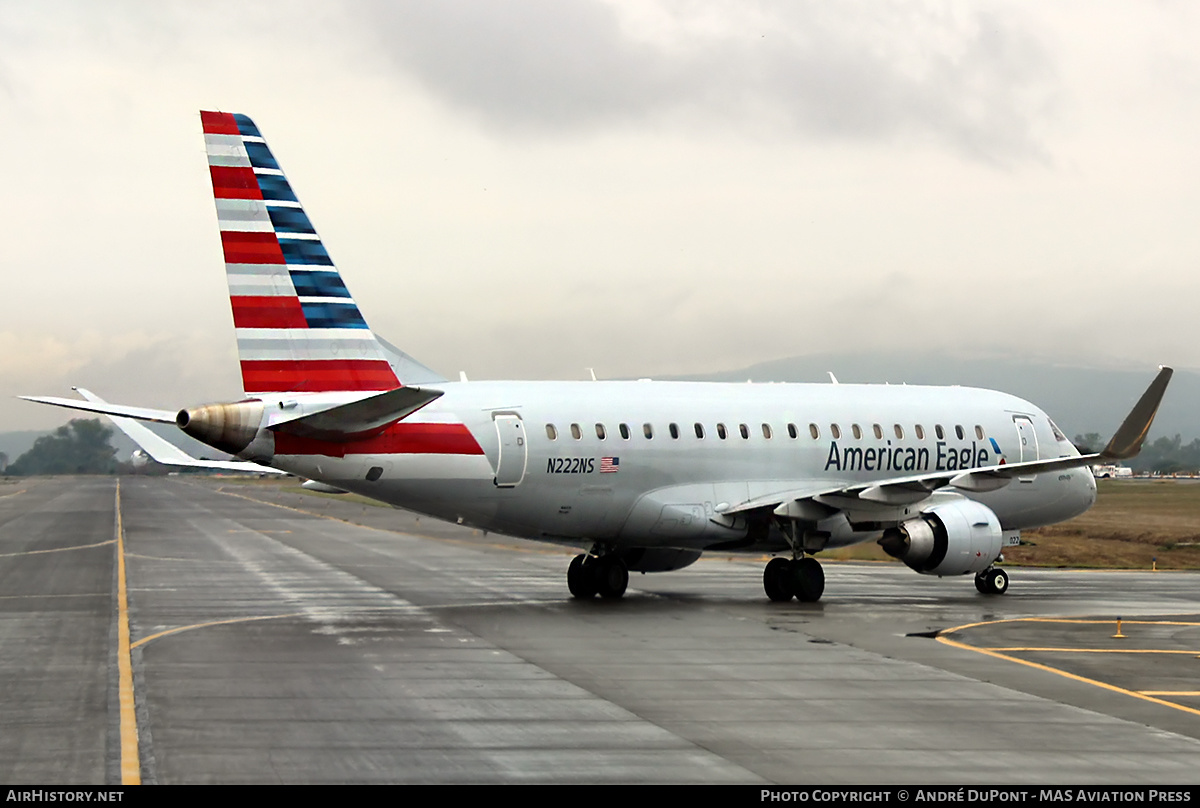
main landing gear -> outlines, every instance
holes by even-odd
[[[825,582],[823,569],[817,560],[809,555],[793,560],[775,557],[765,566],[763,578],[764,589],[769,599],[776,602],[788,602],[794,597],[803,602],[816,602],[822,597]]]
[[[1003,595],[1009,588],[1009,577],[1004,570],[996,567],[992,567],[975,575],[975,587],[981,594]]]
[[[580,599],[590,599],[598,595],[606,599],[618,599],[623,596],[627,588],[629,577],[628,569],[620,557],[614,554],[599,556],[582,554],[575,557],[570,564],[567,576],[569,589],[573,597]]]

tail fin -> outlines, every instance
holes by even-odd
[[[245,393],[274,392],[383,391],[402,386],[392,365],[362,316],[316,232],[254,123],[245,115],[202,110],[201,115],[224,254]]]

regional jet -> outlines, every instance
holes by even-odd
[[[1089,509],[1097,495],[1089,465],[1137,455],[1173,372],[1163,367],[1102,452],[1081,455],[1043,410],[1013,395],[973,388],[837,384],[735,384],[640,381],[538,382],[449,381],[374,335],[256,125],[244,114],[201,112],[245,394],[242,400],[166,411],[47,396],[30,400],[114,416],[175,424],[185,433],[239,459],[428,515],[498,533],[581,548],[567,570],[568,589],[575,598],[621,598],[631,573],[681,570],[709,551],[776,555],[763,570],[764,593],[773,601],[818,601],[825,588],[820,552],[871,540],[918,573],[940,576],[972,575],[981,594],[1002,594],[1009,587],[1001,553],[1019,542],[1020,531],[1069,519]]]

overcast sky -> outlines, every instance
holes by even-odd
[[[983,357],[1005,354],[1091,366],[1200,368],[1200,7],[1191,2],[631,2],[542,0],[393,2],[0,2],[0,214],[4,223],[0,340],[0,431],[53,427],[70,414],[10,398],[21,393],[63,395],[79,383],[115,401],[168,408],[239,396],[236,353],[198,109],[244,112],[258,123],[373,329],[445,375],[478,378],[585,378],[587,366],[608,377],[701,373],[830,350],[935,349]]]

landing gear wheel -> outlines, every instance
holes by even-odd
[[[805,557],[792,562],[790,580],[794,594],[800,602],[816,602],[821,598],[824,588],[824,574],[823,569],[818,561],[811,557]]]
[[[986,571],[975,574],[974,581],[975,587],[981,594],[988,594],[988,585],[986,579]]]
[[[596,582],[598,594],[603,598],[610,599],[617,599],[623,596],[627,588],[629,577],[628,569],[619,557],[612,555],[607,555],[593,562],[593,578]]]
[[[764,569],[763,578],[764,589],[769,599],[774,602],[786,602],[791,600],[793,596],[787,577],[791,562],[783,558],[776,557],[770,560]]]
[[[1006,572],[999,568],[993,568],[985,573],[985,577],[986,593],[998,595],[1005,593],[1009,586],[1009,578]]]
[[[569,565],[567,577],[569,590],[572,596],[578,599],[592,599],[598,592],[598,582],[595,573],[595,563],[587,554],[582,554],[575,557]]]

